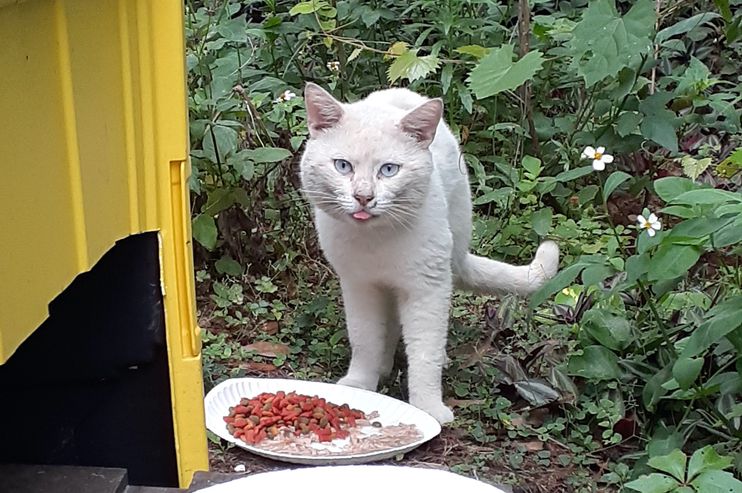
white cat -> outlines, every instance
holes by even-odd
[[[557,272],[560,250],[554,242],[542,242],[529,266],[515,266],[469,254],[471,234],[471,198],[466,168],[454,136],[442,120],[443,105],[441,99],[429,99],[403,88],[378,91],[353,104],[341,104],[319,86],[309,83],[304,90],[310,136],[301,163],[301,179],[304,193],[314,208],[314,218],[322,250],[340,278],[352,355],[349,371],[338,383],[375,391],[380,377],[388,375],[392,368],[395,350],[401,335],[407,348],[409,401],[444,424],[453,420],[453,413],[442,401],[441,376],[445,355],[450,302],[453,286],[484,293],[504,292],[531,293]]]

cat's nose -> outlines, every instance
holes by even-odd
[[[361,206],[365,206],[375,198],[373,194],[365,194],[357,193],[353,195],[355,196],[354,197],[358,202]]]

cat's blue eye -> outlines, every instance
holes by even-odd
[[[392,163],[386,163],[381,166],[379,173],[385,177],[391,177],[397,174],[400,168],[400,165]]]
[[[338,159],[334,160],[335,167],[337,171],[344,175],[349,173],[352,171],[353,167],[352,167],[351,163],[346,160],[342,159]]]

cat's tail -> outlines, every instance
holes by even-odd
[[[468,253],[458,264],[454,263],[454,275],[457,288],[488,294],[509,292],[521,295],[527,295],[535,291],[557,273],[559,261],[559,249],[556,243],[552,241],[546,241],[540,245],[530,265],[517,266],[493,260]]]

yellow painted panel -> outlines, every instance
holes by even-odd
[[[0,149],[0,163],[5,177],[0,183],[0,204],[7,213],[0,215],[0,361],[1,365],[47,316],[47,305],[80,273],[90,269],[119,238],[144,231],[160,231],[162,277],[174,423],[180,485],[189,485],[193,472],[208,468],[204,420],[199,331],[196,323],[187,179],[189,173],[182,2],[178,0],[29,0],[20,2],[0,0]]]

